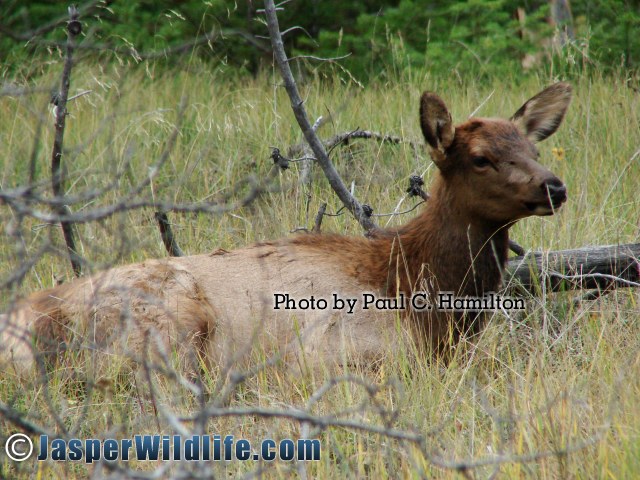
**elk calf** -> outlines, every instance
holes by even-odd
[[[63,346],[69,349],[78,346],[131,354],[138,358],[164,352],[211,362],[221,362],[257,347],[268,353],[280,352],[288,362],[315,365],[371,362],[393,354],[405,340],[442,352],[454,346],[462,334],[475,334],[482,326],[482,314],[397,308],[393,301],[422,290],[432,300],[438,292],[452,292],[457,296],[479,296],[499,290],[508,252],[508,228],[518,220],[531,215],[551,215],[567,200],[564,183],[537,162],[536,143],[555,133],[571,100],[571,86],[557,82],[529,100],[510,119],[472,118],[455,127],[443,100],[433,93],[423,93],[420,105],[420,125],[438,171],[430,188],[431,197],[419,215],[400,228],[379,233],[371,239],[333,235],[302,235],[225,252],[148,261],[119,267],[34,294],[22,300],[14,310],[0,317],[0,354],[17,368],[29,366],[36,353],[57,361]],[[337,299],[360,299],[359,304],[333,310]],[[363,308],[363,293],[383,300]],[[320,299],[330,304],[328,308],[318,308]]]

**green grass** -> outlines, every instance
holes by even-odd
[[[510,318],[495,314],[476,345],[460,349],[449,367],[413,360],[411,354],[388,360],[375,371],[356,372],[380,386],[374,401],[398,413],[391,423],[394,428],[426,433],[426,451],[446,461],[523,456],[568,449],[567,455],[541,455],[529,462],[506,461],[499,466],[499,478],[634,478],[640,476],[640,312],[638,290],[619,290],[595,302],[574,305],[575,291],[529,301],[526,313]],[[73,206],[74,212],[113,204],[147,176],[180,119],[180,132],[169,159],[142,195],[174,202],[199,202],[219,199],[250,175],[264,180],[271,168],[270,146],[285,148],[302,140],[285,94],[270,76],[230,79],[196,63],[190,70],[151,75],[118,67],[80,66],[73,71],[72,92],[91,88],[94,92],[71,103],[65,139],[68,194],[73,195],[102,187],[130,162],[118,186],[90,204]],[[540,145],[541,161],[568,184],[569,200],[557,216],[525,219],[512,230],[512,237],[528,249],[541,250],[640,241],[640,157],[630,160],[640,147],[640,97],[621,80],[591,76],[572,80],[576,96],[558,133]],[[93,378],[91,363],[80,355],[51,376],[47,389],[36,378],[17,380],[10,375],[0,376],[0,399],[23,412],[32,422],[58,432],[52,412],[79,437],[127,437],[137,433],[171,433],[173,429],[162,412],[169,410],[181,415],[198,410],[196,397],[170,380],[159,379],[157,388],[165,406],[156,411],[142,380],[114,363],[105,377]],[[419,95],[424,88],[436,91],[447,102],[456,122],[463,120],[494,91],[478,116],[509,116],[528,98],[556,79],[535,77],[516,87],[508,78],[482,84],[452,82],[413,72],[392,83],[360,87],[346,80],[309,78],[300,86],[311,119],[332,113],[332,120],[319,131],[323,137],[361,127],[422,142],[417,117]],[[332,213],[341,206],[316,167],[310,190],[298,184],[299,163],[276,176],[279,187],[246,207],[221,215],[170,213],[176,236],[184,251],[195,254],[285,236],[298,227],[310,227],[322,201]],[[307,476],[317,478],[458,478],[462,473],[437,467],[415,448],[401,442],[343,428],[330,428],[316,434],[322,441],[322,461],[306,465]],[[392,212],[403,196],[411,174],[426,174],[427,181],[434,169],[424,150],[417,160],[409,144],[382,145],[375,141],[354,141],[333,151],[333,160],[348,185],[354,180],[356,196],[379,212]],[[35,138],[39,138],[36,178],[47,186],[53,122],[46,108],[48,93],[16,98],[0,97],[0,187],[7,190],[25,184]],[[6,278],[44,243],[51,242],[56,249],[40,258],[19,287],[3,293],[0,307],[7,307],[11,297],[72,279],[59,228],[26,217],[19,225],[7,206],[0,206],[0,278]],[[96,267],[166,256],[151,210],[142,208],[78,227],[81,251]],[[320,378],[291,379],[280,367],[260,372],[238,387],[230,402],[230,407],[303,408],[314,390],[323,382]],[[257,441],[264,439],[306,436],[298,422],[248,417],[211,420],[205,430]],[[346,412],[345,418],[382,424],[366,391],[358,385],[340,382],[312,409],[315,414]],[[13,464],[0,456],[0,473],[10,477],[83,478],[95,468],[68,464]],[[348,214],[324,219],[323,230],[358,235],[361,229]],[[212,465],[218,476],[243,474],[257,467],[255,462]],[[265,475],[275,478],[296,473],[297,467],[283,462],[269,466]],[[48,89],[57,77],[57,67],[33,83]],[[495,465],[476,468],[477,478],[490,477]],[[25,252],[19,250],[12,229],[22,232]],[[19,429],[0,417],[2,434]],[[205,387],[212,390],[220,378],[212,371]],[[182,96],[187,100],[181,120],[177,113]],[[390,226],[405,221],[416,212],[391,220]],[[41,135],[36,136],[40,116],[44,119]],[[551,152],[563,148],[564,159]],[[158,465],[139,465],[146,471]]]

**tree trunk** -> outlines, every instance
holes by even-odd
[[[507,284],[515,284],[517,289],[523,289],[534,294],[539,293],[543,280],[547,291],[559,291],[577,289],[608,289],[624,287],[640,287],[640,244],[628,244],[622,245],[600,246],[549,252],[534,252],[524,256],[515,257],[508,262],[505,278]]]
[[[573,25],[573,21],[570,4],[570,0],[550,0],[551,23],[559,29],[559,40],[561,48],[569,41],[573,41],[575,38]]]

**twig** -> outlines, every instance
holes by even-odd
[[[133,54],[136,59],[141,60],[151,60],[161,58],[165,58],[171,55],[181,54],[189,51],[198,46],[212,43],[218,39],[228,36],[236,36],[240,37],[252,46],[261,51],[268,52],[268,48],[263,42],[259,42],[254,36],[247,32],[237,29],[222,29],[218,31],[213,30],[209,33],[201,35],[190,41],[183,44],[172,46],[161,50],[139,53],[133,49],[129,49],[129,53]],[[116,50],[116,48],[111,49]]]
[[[79,12],[73,4],[69,9],[69,21],[67,25],[67,35],[66,53],[61,82],[61,88],[55,99],[56,110],[55,133],[51,164],[52,178],[52,189],[55,196],[60,198],[64,197],[64,177],[61,164],[66,117],[67,113],[66,108],[70,84],[70,77],[73,64],[73,54],[75,46],[75,37],[81,33],[81,25],[78,20]],[[70,260],[74,273],[78,277],[82,275],[82,267],[75,243],[75,237],[72,222],[62,221],[61,225]],[[61,215],[70,215],[70,208],[64,204],[60,204],[55,210]]]
[[[595,273],[580,274],[574,275],[564,275],[557,272],[553,272],[553,275],[559,279],[578,282],[593,281],[597,282],[598,280],[602,280],[606,282],[613,282],[622,287],[633,287],[640,288],[640,283],[629,280],[617,275],[597,272]]]
[[[157,211],[154,216],[159,226],[162,240],[166,249],[170,256],[177,257],[185,256],[174,237],[173,232],[166,213],[165,212]]]
[[[303,157],[302,164],[300,171],[300,183],[309,187],[312,180],[312,169],[315,159],[308,143],[304,142],[301,144],[294,145],[289,147],[288,152],[289,156],[294,157],[299,153],[301,153]],[[312,126],[312,130],[316,133],[325,125],[332,120],[336,113],[342,112],[347,107],[348,101],[348,97],[345,98],[339,107],[334,111],[328,111],[328,115],[322,115],[318,117]]]
[[[34,435],[47,435],[51,433],[40,426],[33,423],[26,419],[24,413],[14,409],[10,406],[0,401],[0,414],[2,418],[20,428],[27,433]]]
[[[312,179],[312,170],[313,162],[315,159],[310,149],[309,144],[305,142],[302,151],[303,155],[302,160],[302,164],[300,172],[300,183],[309,187],[311,183]],[[319,128],[326,123],[326,119],[321,115],[316,120],[312,126],[313,132],[317,133]]]
[[[343,143],[347,143],[349,139],[375,139],[379,140],[383,143],[399,144],[403,142],[403,139],[397,136],[379,133],[373,131],[363,130],[359,129],[350,132],[346,132],[336,135],[325,142],[327,149],[330,150],[336,146]]]
[[[417,142],[406,140],[398,136],[366,130],[356,129],[354,130],[337,134],[330,138],[322,141],[327,150],[331,150],[340,144],[347,143],[349,139],[372,139],[381,141],[383,143],[399,144],[406,143],[410,145],[415,152],[422,146]],[[294,156],[299,152],[303,151],[304,147],[303,145],[298,144],[289,147],[288,151],[290,156]]]
[[[297,409],[279,410],[256,407],[220,408],[209,404],[195,417],[180,417],[181,422],[195,422],[203,415],[211,418],[230,417],[242,417],[277,418],[306,423],[322,429],[334,427],[350,429],[357,431],[380,435],[385,438],[408,442],[414,445],[430,463],[440,468],[457,471],[461,473],[470,471],[479,467],[510,463],[524,463],[533,462],[548,457],[568,454],[598,443],[607,431],[608,425],[603,428],[596,434],[585,440],[561,449],[536,452],[525,454],[503,454],[488,456],[466,461],[450,460],[431,453],[427,450],[426,439],[424,434],[360,422],[355,420],[338,418],[332,415],[318,416]]]
[[[526,252],[525,249],[516,242],[515,241],[510,239],[509,242],[509,249],[517,255],[520,256],[524,256]]]
[[[93,92],[91,91],[93,90],[86,90],[81,92],[80,92],[68,98],[68,101],[76,100],[75,99],[88,94]]]
[[[95,208],[84,212],[72,213],[50,213],[34,209],[28,197],[12,192],[0,191],[0,203],[4,202],[12,208],[17,214],[30,217],[44,223],[68,222],[73,223],[87,223],[102,220],[118,213],[145,208],[152,208],[156,210],[161,210],[188,213],[200,213],[217,214],[226,213],[247,206],[264,193],[271,190],[249,178],[250,191],[240,199],[231,203],[202,202],[198,203],[175,203],[167,201],[157,201],[140,198],[128,198],[115,204]]]
[[[273,146],[272,151],[271,158],[276,166],[283,170],[289,169],[289,163],[291,160],[281,155],[280,150]]]
[[[425,201],[421,201],[417,203],[412,207],[403,211],[395,211],[388,213],[375,213],[370,214],[374,217],[391,217],[399,215],[403,215],[411,212],[421,205]]]
[[[313,233],[320,233],[322,221],[327,207],[327,203],[323,202],[321,205],[315,218],[315,221],[313,229]]]
[[[344,59],[352,55],[349,53],[344,55],[336,57],[319,57],[311,55],[300,55],[289,58],[288,61],[289,62],[297,60],[308,59],[312,60],[321,61],[333,62],[339,60]]]
[[[12,39],[21,42],[29,42],[36,37],[46,34],[52,31],[62,24],[67,18],[66,14],[47,23],[33,30],[17,34],[16,34],[10,26],[0,24],[0,32]],[[91,0],[81,5],[77,10],[82,10],[86,15],[100,8],[101,4],[107,4],[110,2],[104,2],[101,0]]]
[[[418,157],[419,144],[415,142],[405,140],[397,136],[371,131],[358,129],[341,133],[322,141],[329,154],[338,146],[343,144],[347,145],[350,139],[371,139],[378,140],[383,143],[397,144],[404,143],[408,143],[411,147],[416,158]],[[304,161],[300,177],[303,184],[310,184],[310,172],[312,161]],[[288,150],[289,154],[292,155],[297,152],[303,152],[306,156],[302,159],[307,160],[310,153],[308,145],[302,145],[299,144],[291,146]],[[323,117],[319,117],[313,127],[313,131],[317,131],[317,126],[321,126],[323,122]],[[423,192],[425,196],[421,197],[426,200],[429,195]],[[312,156],[309,160],[316,160]]]
[[[378,228],[370,217],[366,215],[360,203],[348,190],[331,161],[322,143],[314,131],[305,110],[286,56],[273,0],[265,0],[265,12],[274,55],[285,84],[285,88],[289,97],[294,114],[301,129],[315,156],[316,160],[321,167],[331,186],[347,209],[351,212],[364,229],[368,231]]]
[[[594,301],[609,293],[613,291],[612,289],[607,289],[603,290],[597,289],[595,290],[591,290],[586,292],[585,294],[581,295],[573,300],[574,306],[577,306],[584,302]]]
[[[325,117],[321,115],[317,118],[312,127],[312,130],[316,132],[317,132],[318,128],[323,125],[326,121]]]
[[[418,196],[426,202],[430,197],[430,195],[422,189],[424,182],[422,176],[418,175],[412,175],[409,179],[409,186],[406,192],[409,197]]]
[[[487,97],[483,102],[481,102],[479,106],[470,114],[468,118],[470,118],[474,116],[486,103],[493,95],[495,92],[495,90],[493,90]]]

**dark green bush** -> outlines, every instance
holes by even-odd
[[[513,0],[472,0],[461,2],[408,0],[356,1],[297,0],[286,4],[284,11],[279,13],[282,28],[301,27],[287,34],[285,41],[291,52],[328,57],[348,56],[340,64],[360,80],[391,76],[411,68],[427,69],[435,73],[480,77],[488,75],[519,75],[523,70],[521,61],[527,55],[544,58],[535,65],[549,65],[553,29],[546,20],[550,10],[547,2],[539,1],[520,2]],[[186,1],[114,0],[99,4],[84,16],[86,43],[115,49],[121,57],[134,51],[159,53],[164,49],[186,44],[205,33],[216,32],[212,42],[199,42],[198,55],[231,69],[257,72],[261,66],[271,62],[268,40],[255,36],[267,34],[261,15],[255,11],[263,6],[259,1],[192,0]],[[613,0],[608,2],[573,2],[575,40],[566,45],[555,60],[554,71],[567,74],[572,68],[637,69],[640,59],[640,1]],[[62,25],[45,32],[32,41],[26,43],[24,35],[65,16],[66,7],[57,2],[15,1],[5,4],[0,26],[0,55],[4,60],[4,71],[11,71],[35,55],[51,55],[50,43],[63,41],[65,37]],[[518,7],[525,12],[524,26],[517,18]],[[182,53],[192,54],[193,48],[185,48]]]

